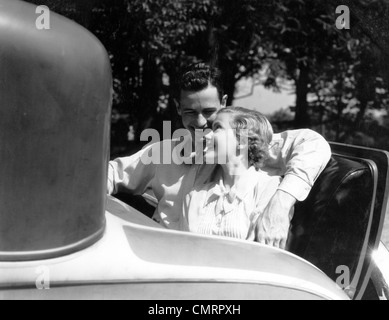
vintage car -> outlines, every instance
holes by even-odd
[[[86,299],[205,300],[314,299],[327,300],[376,299],[388,297],[389,253],[380,242],[385,219],[388,215],[388,178],[389,154],[383,151],[333,144],[333,158],[315,185],[308,199],[297,206],[289,241],[289,252],[250,242],[166,230],[146,216],[157,203],[151,194],[144,194],[141,199],[126,195],[117,196],[128,203],[106,196],[106,184],[109,141],[112,79],[109,59],[106,50],[94,36],[78,25],[54,13],[50,14],[50,29],[37,28],[36,6],[17,0],[0,0],[0,274],[0,299]]]

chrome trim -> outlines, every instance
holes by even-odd
[[[373,256],[373,260],[376,268],[373,273],[372,280],[376,289],[378,294],[382,300],[389,300],[389,251],[382,242],[378,250],[374,252]]]
[[[76,282],[68,282],[64,283],[58,282],[52,282],[50,290],[73,287],[102,286],[110,285],[114,286],[118,285],[161,284],[161,285],[166,284],[229,284],[267,286],[303,292],[327,300],[341,300],[342,290],[339,288],[339,296],[335,299],[335,294],[329,295],[315,291],[310,291],[306,288],[294,286],[296,287],[285,284],[275,284],[274,282],[262,280],[263,281],[250,281],[218,279],[213,280],[207,279],[155,279],[150,280],[135,280],[127,281],[129,280],[105,281],[87,281],[78,283]],[[0,291],[25,290],[31,289],[36,290],[36,288],[27,284],[25,285],[21,284],[13,287],[6,287],[0,288]],[[344,300],[349,299],[345,294],[344,296]]]

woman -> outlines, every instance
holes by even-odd
[[[184,202],[182,228],[194,233],[230,237],[238,239],[255,241],[255,227],[262,214],[281,183],[281,177],[271,177],[260,170],[268,155],[270,142],[272,141],[273,131],[270,123],[262,114],[242,108],[227,108],[219,111],[213,125],[213,137],[208,137],[211,142],[205,156],[208,163],[217,163],[218,167],[213,175],[208,179],[204,185],[199,185],[195,182],[195,189],[187,195]]]

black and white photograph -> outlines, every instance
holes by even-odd
[[[389,0],[0,0],[0,300],[132,300],[140,318],[159,316],[180,318],[213,315],[239,316],[252,314],[248,301],[269,300],[389,300]]]

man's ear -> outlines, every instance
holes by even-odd
[[[180,104],[175,98],[174,101],[174,102],[176,106],[177,112],[179,116],[182,116],[182,112]]]
[[[225,108],[227,107],[228,95],[224,95],[221,102],[221,108]]]

